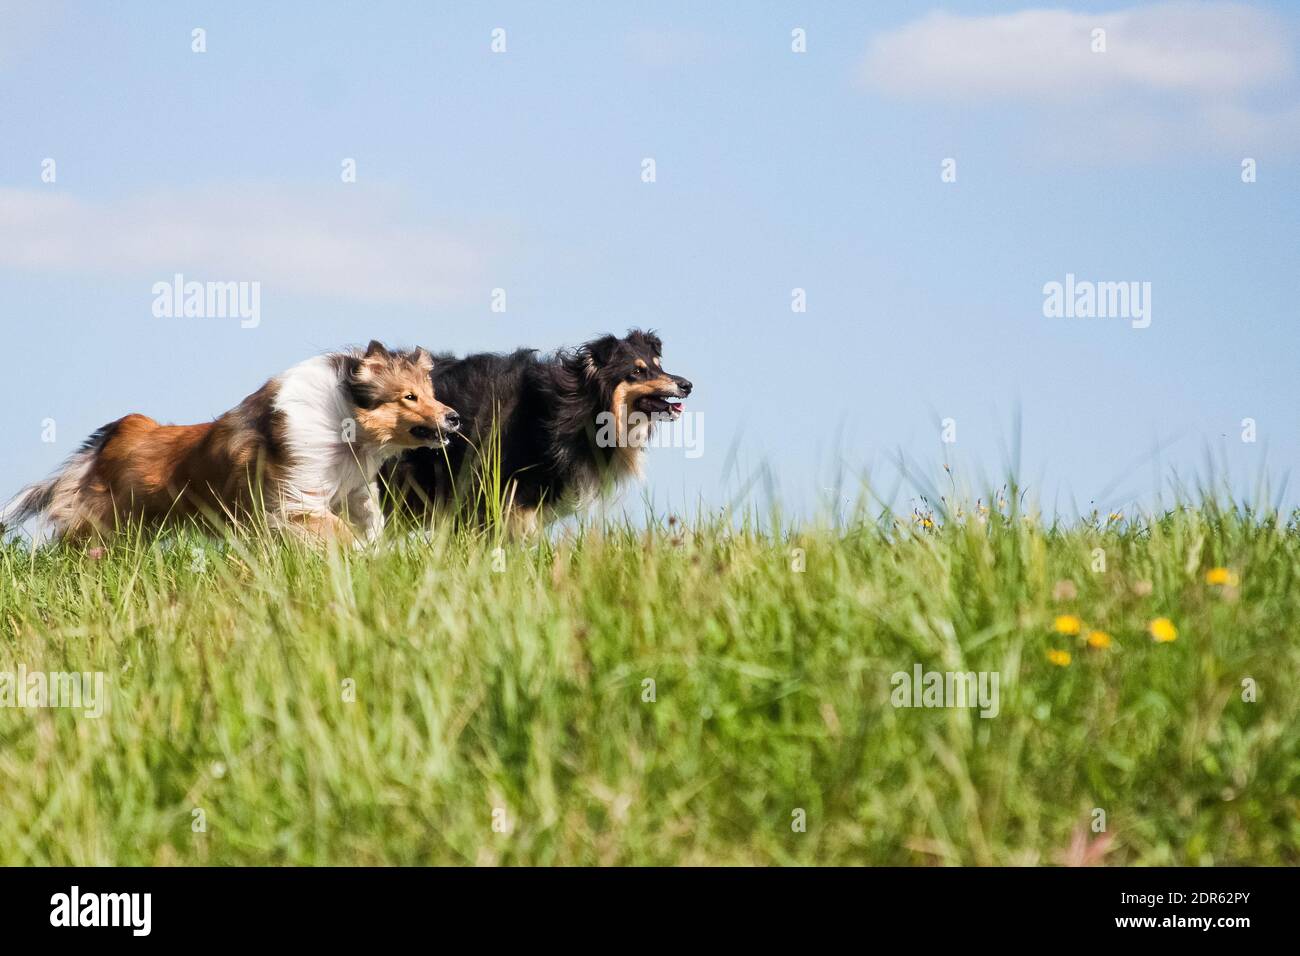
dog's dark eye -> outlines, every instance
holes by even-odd
[[[417,396],[413,393],[409,393],[404,396],[405,400],[413,402],[417,400]]]

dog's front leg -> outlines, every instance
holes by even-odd
[[[345,547],[356,544],[357,539],[349,524],[333,512],[327,510],[318,512],[293,512],[286,516],[285,525],[296,534],[314,544],[337,544]]]
[[[348,499],[349,517],[356,523],[366,544],[373,544],[379,539],[385,526],[385,519],[379,501],[378,483],[373,482],[352,494]]]
[[[519,506],[510,506],[506,512],[504,522],[507,534],[516,539],[529,539],[537,535],[540,526],[539,509]]]

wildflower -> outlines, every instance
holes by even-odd
[[[1111,638],[1109,634],[1103,631],[1093,630],[1088,632],[1086,640],[1089,647],[1096,649],[1103,649],[1108,648],[1111,644]]]
[[[1052,649],[1047,652],[1047,658],[1050,663],[1056,666],[1063,667],[1069,666],[1072,660],[1071,655],[1068,651],[1060,649]]]
[[[1216,567],[1207,571],[1205,578],[1207,585],[1235,587],[1239,584],[1239,576],[1234,572],[1227,568],[1221,567]]]
[[[1111,512],[1108,517],[1108,523],[1113,523],[1118,521],[1122,519],[1122,513],[1116,512]]]
[[[1076,615],[1060,615],[1055,618],[1053,627],[1056,632],[1061,634],[1073,636],[1078,635],[1081,630],[1081,621]]]
[[[1148,630],[1154,640],[1161,643],[1173,642],[1177,637],[1177,629],[1170,619],[1162,617],[1151,621],[1148,626]]]

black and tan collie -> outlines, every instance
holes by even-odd
[[[374,481],[384,460],[415,447],[443,445],[459,425],[455,411],[435,399],[431,357],[425,350],[391,351],[373,340],[367,349],[326,354],[304,361],[273,379],[215,421],[193,425],[162,425],[145,415],[131,414],[100,428],[53,476],[22,491],[0,514],[0,529],[33,518],[46,519],[57,537],[74,543],[109,533],[129,521],[152,527],[172,519],[231,520],[264,508],[269,524],[309,536],[351,542],[375,539],[384,524]]]
[[[622,339],[609,334],[577,348],[542,357],[530,348],[507,354],[483,353],[459,358],[437,355],[432,376],[436,393],[459,410],[463,428],[443,450],[413,450],[383,470],[389,486],[388,506],[426,516],[436,509],[453,510],[472,521],[484,521],[490,506],[483,488],[499,488],[500,505],[512,530],[528,534],[542,521],[576,509],[621,480],[640,473],[645,446],[656,421],[675,419],[683,411],[681,402],[692,390],[691,381],[663,370],[661,340],[653,333],[634,330]],[[484,473],[499,466],[499,485]]]

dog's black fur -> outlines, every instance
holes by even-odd
[[[634,330],[622,339],[608,334],[579,347],[544,356],[529,348],[508,354],[480,353],[458,359],[449,355],[435,356],[432,377],[438,399],[458,410],[462,426],[445,449],[419,449],[409,452],[387,469],[389,510],[407,509],[419,516],[453,510],[473,522],[485,521],[488,509],[481,490],[483,470],[499,452],[502,497],[512,516],[531,528],[541,511],[543,519],[574,508],[578,500],[605,489],[638,470],[642,449],[608,441],[610,429],[600,430],[620,402],[627,413],[635,410],[653,420],[675,417],[682,407],[675,401],[691,393],[691,382],[661,370],[661,340],[652,332]]]

